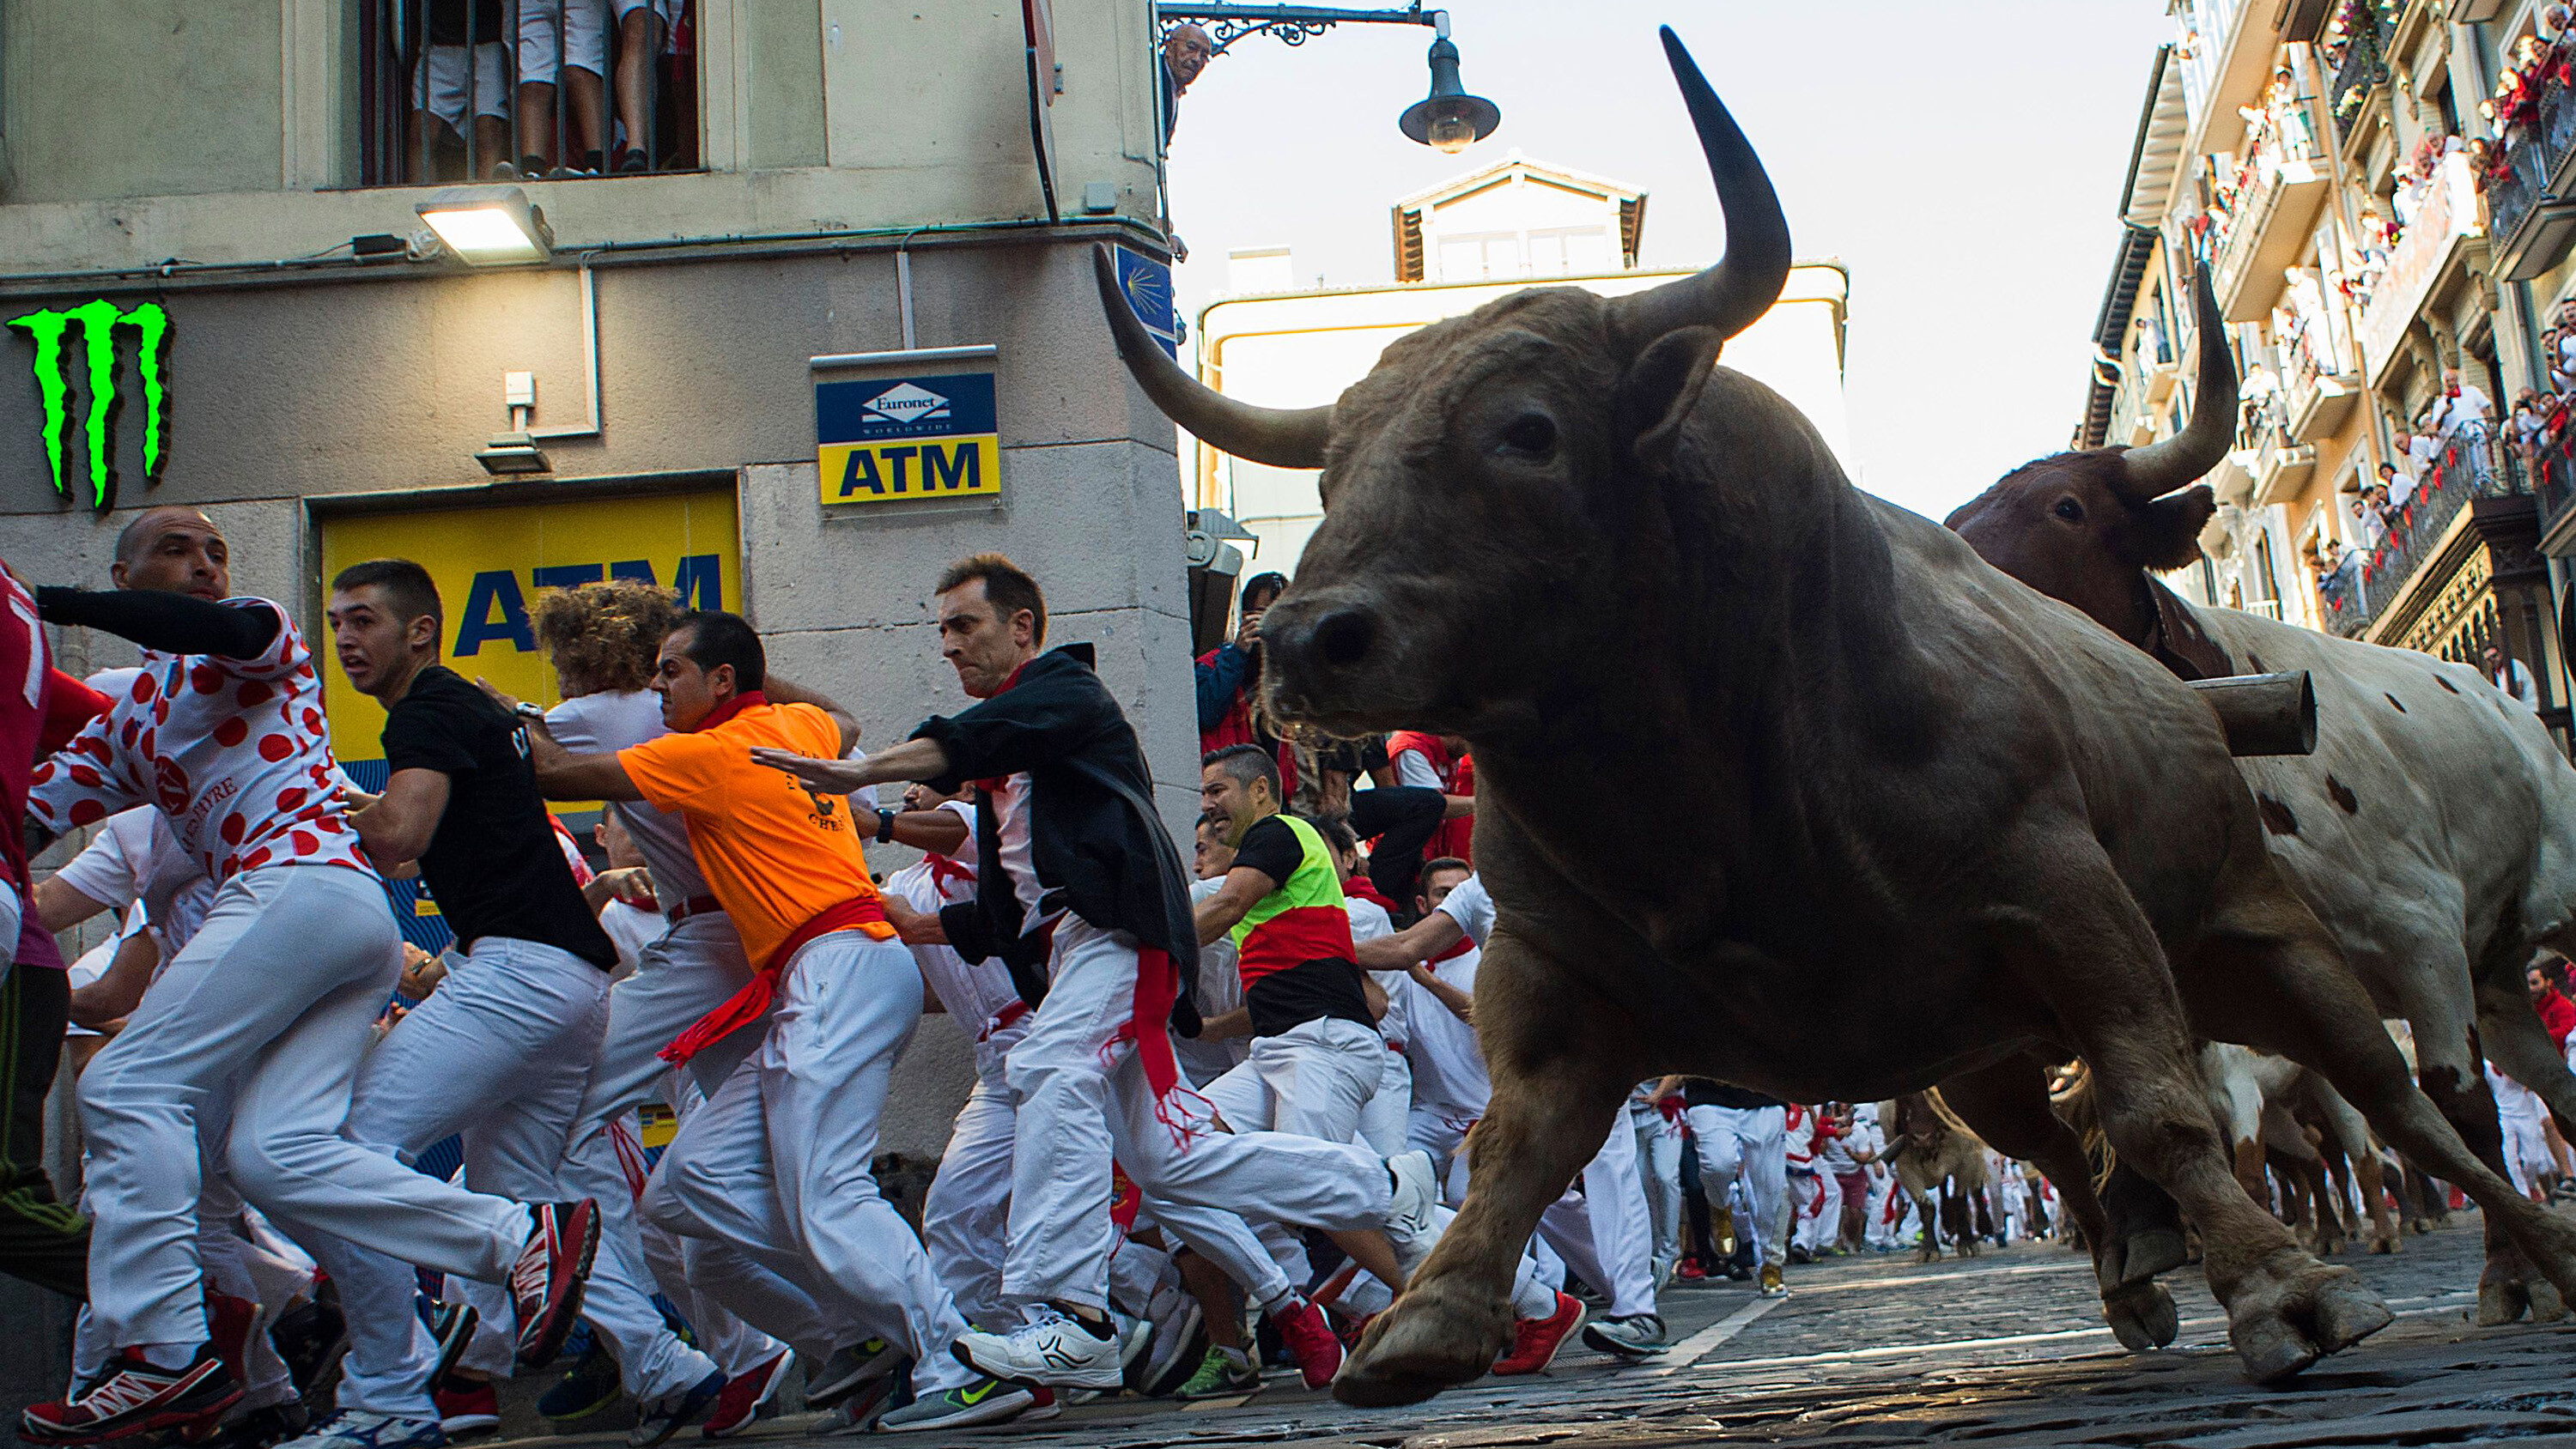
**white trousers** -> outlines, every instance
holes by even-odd
[[[1273,1132],[1230,1134],[1212,1131],[1201,1097],[1178,1089],[1160,1102],[1147,1082],[1131,1032],[1139,960],[1134,939],[1066,915],[1054,933],[1050,988],[1005,1068],[1019,1105],[1004,1296],[1021,1306],[1056,1300],[1097,1309],[1106,1306],[1107,1264],[1113,1244],[1109,1184],[1112,1154],[1151,1202],[1221,1209],[1243,1217],[1337,1230],[1381,1227],[1390,1208],[1391,1183],[1381,1158],[1348,1143]],[[1166,1034],[1166,1023],[1146,1022],[1137,1029]]]
[[[1621,1318],[1657,1312],[1651,1257],[1652,1233],[1640,1178],[1635,1133],[1624,1119],[1616,1120],[1601,1150],[1582,1172],[1582,1192],[1568,1191],[1542,1212],[1538,1232],[1574,1273],[1609,1298],[1608,1315]]]
[[[973,1380],[949,1349],[965,1326],[913,1230],[884,1199],[871,1172],[890,1071],[921,1017],[924,987],[916,962],[903,944],[844,929],[802,946],[780,972],[777,1006],[768,1037],[685,1124],[658,1165],[643,1200],[647,1215],[674,1233],[720,1241],[761,1264],[860,1331],[838,1342],[881,1336],[913,1359],[915,1389],[930,1394]]]
[[[1785,1264],[1789,1223],[1786,1184],[1785,1108],[1736,1108],[1702,1105],[1688,1107],[1684,1115],[1699,1154],[1701,1190],[1712,1204],[1724,1202],[1727,1190],[1741,1180],[1753,1218],[1749,1223],[1738,1213],[1735,1227],[1739,1236],[1750,1235],[1763,1266],[1776,1268]]]
[[[1318,1018],[1281,1033],[1252,1038],[1247,1060],[1204,1088],[1207,1099],[1230,1129],[1239,1133],[1276,1130],[1343,1144],[1357,1140],[1363,1110],[1384,1082],[1385,1041],[1371,1028],[1342,1019]]]
[[[1409,1148],[1429,1153],[1441,1178],[1444,1203],[1454,1209],[1463,1203],[1468,1180],[1467,1159],[1463,1147],[1477,1118],[1449,1105],[1416,1103],[1408,1115]]]
[[[452,961],[449,977],[378,1042],[359,1072],[343,1133],[356,1142],[394,1153],[406,1162],[452,1134],[463,1137],[465,1187],[525,1201],[551,1201],[570,1197],[557,1173],[607,1017],[608,973],[562,949],[526,940],[485,936]],[[418,1278],[409,1262],[325,1236],[304,1243],[338,1286],[352,1335],[337,1395],[338,1407],[411,1417],[436,1417],[428,1382],[437,1347],[413,1307]],[[497,1299],[480,1298],[475,1305],[488,1316]]]
[[[712,1370],[710,1355],[688,1346],[672,1333],[650,1297],[656,1278],[643,1242],[628,1179],[611,1137],[616,1124],[662,1092],[673,1071],[657,1054],[697,1020],[727,1000],[750,980],[750,967],[728,915],[714,912],[686,917],[642,951],[636,970],[609,991],[605,1029],[575,1116],[561,1174],[569,1193],[598,1200],[602,1232],[583,1304],[585,1319],[614,1346],[626,1392],[648,1401],[694,1384]],[[694,1058],[682,1073],[708,1095],[761,1044],[769,1027],[765,1020],[730,1033]]]
[[[1807,1173],[1789,1175],[1789,1190],[1796,1213],[1791,1238],[1793,1245],[1813,1254],[1831,1247],[1838,1238],[1842,1197],[1839,1181],[1831,1172],[1816,1170]]]
[[[1382,1053],[1381,1078],[1376,1091],[1362,1109],[1359,1127],[1359,1140],[1382,1157],[1393,1157],[1410,1149],[1410,1122],[1413,1085],[1409,1062],[1401,1050],[1390,1046]]]
[[[1684,1137],[1679,1125],[1651,1106],[1641,1110],[1631,1108],[1630,1120],[1637,1142],[1640,1171],[1651,1226],[1653,1259],[1669,1266],[1679,1261],[1684,1200],[1679,1171]]]
[[[533,1228],[524,1206],[439,1182],[340,1134],[360,1062],[399,971],[398,938],[382,886],[373,876],[340,866],[277,865],[237,875],[219,888],[203,926],[152,984],[126,1026],[94,1059],[80,1082],[81,1123],[92,1161],[88,1197],[96,1211],[90,1262],[91,1304],[110,1343],[192,1345],[206,1339],[195,1228],[201,1189],[197,1135],[199,1113],[229,1083],[235,1090],[226,1168],[241,1196],[298,1239],[328,1233],[427,1267],[503,1281]]]
[[[960,1313],[972,1324],[1011,1327],[1002,1296],[1002,1264],[1006,1255],[1017,1114],[1007,1084],[994,1077],[979,1077],[953,1128],[923,1205],[922,1240],[936,1274],[951,1294]]]

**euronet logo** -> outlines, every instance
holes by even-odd
[[[87,400],[83,421],[87,454],[89,501],[101,513],[111,507],[115,492],[114,444],[116,421],[122,407],[116,342],[120,333],[130,331],[137,339],[136,370],[146,410],[142,457],[146,483],[158,481],[166,454],[166,368],[170,319],[159,303],[143,302],[125,310],[102,298],[71,309],[39,311],[7,319],[6,326],[25,332],[34,343],[33,371],[45,415],[44,436],[54,490],[69,497],[64,456],[70,424],[72,382],[65,340],[76,326],[81,334],[81,363]]]
[[[882,393],[864,403],[864,411],[878,420],[900,423],[911,423],[948,418],[951,414],[950,399],[906,381]]]

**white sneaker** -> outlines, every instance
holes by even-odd
[[[956,1338],[952,1351],[960,1361],[980,1374],[1013,1383],[1068,1388],[1115,1389],[1121,1385],[1120,1342],[1115,1333],[1101,1338],[1067,1316],[1053,1315],[1004,1335],[970,1331]]]
[[[1384,1228],[1401,1269],[1409,1281],[1417,1266],[1427,1257],[1441,1235],[1432,1211],[1440,1201],[1436,1169],[1429,1153],[1415,1149],[1385,1160],[1393,1184],[1391,1203]]]

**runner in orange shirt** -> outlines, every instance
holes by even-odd
[[[881,1340],[863,1389],[840,1408],[848,1429],[957,1427],[1012,1418],[1037,1402],[1028,1390],[987,1380],[955,1359],[950,1345],[967,1329],[911,1227],[883,1200],[870,1173],[891,1066],[922,1015],[925,988],[912,954],[893,936],[868,875],[847,800],[750,762],[755,745],[838,759],[856,738],[857,726],[837,705],[767,675],[762,644],[745,620],[726,612],[686,612],[661,644],[654,681],[671,733],[612,754],[570,755],[529,709],[532,757],[541,788],[553,799],[637,800],[683,816],[709,890],[733,921],[756,973],[751,983],[664,1050],[675,1063],[776,1008],[767,1038],[684,1125],[658,1165],[641,1205],[651,1219],[676,1233],[731,1248],[803,1291],[833,1320],[837,1344]],[[908,1360],[915,1403],[887,1417]],[[744,1296],[727,1306],[756,1324],[766,1297]],[[799,1325],[761,1325],[785,1338]],[[725,1282],[706,1285],[721,1300]]]

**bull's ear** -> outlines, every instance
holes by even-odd
[[[2141,563],[2150,570],[2164,571],[2185,567],[2200,557],[2199,536],[2216,510],[2213,491],[2207,484],[2198,484],[2148,504],[2140,521]]]
[[[1662,334],[1639,354],[1620,383],[1619,416],[1623,434],[1633,440],[1630,447],[1639,462],[1654,468],[1668,462],[1679,440],[1681,428],[1706,383],[1725,339],[1723,333],[1711,327],[1685,327]]]

